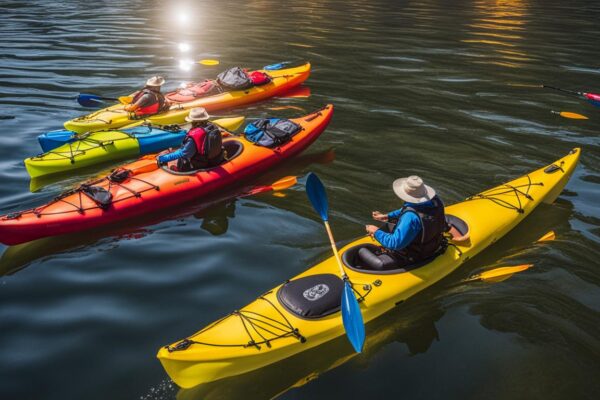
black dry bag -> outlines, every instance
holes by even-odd
[[[253,86],[253,84],[247,73],[239,67],[234,67],[225,71],[218,75],[217,81],[220,85],[226,89],[231,90],[242,90],[247,89]]]

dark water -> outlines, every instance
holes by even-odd
[[[79,177],[51,185],[32,195],[22,159],[40,151],[34,137],[84,112],[72,99],[80,90],[112,96],[132,92],[151,74],[167,75],[169,89],[186,80],[207,78],[229,65],[259,66],[287,59],[309,59],[314,64],[310,99],[277,99],[244,109],[246,116],[293,115],[295,110],[273,111],[268,108],[292,105],[309,110],[333,101],[337,109],[329,129],[305,155],[264,179],[317,171],[328,188],[334,233],[341,244],[361,235],[371,209],[392,209],[398,205],[389,187],[394,178],[414,173],[424,176],[449,203],[548,163],[577,146],[584,148],[581,163],[567,188],[554,205],[541,207],[516,230],[479,258],[368,327],[367,352],[354,357],[344,338],[260,371],[178,393],[155,358],[156,349],[197,330],[329,255],[325,236],[299,185],[281,198],[268,195],[213,204],[209,209],[167,210],[137,226],[8,248],[0,245],[2,274],[13,273],[0,278],[0,399],[163,399],[270,398],[279,394],[288,399],[324,398],[597,399],[600,395],[600,205],[600,153],[599,148],[600,110],[575,98],[533,87],[541,82],[584,91],[600,91],[600,3],[593,1],[522,0],[508,1],[327,1],[319,2],[235,1],[56,2],[3,0],[0,5],[0,209],[2,213],[38,204],[76,183]],[[498,284],[455,284],[483,266],[534,262],[535,268]],[[214,70],[180,61],[216,57],[222,64]],[[590,117],[587,121],[570,120],[551,114],[551,110],[576,112]],[[531,244],[551,228],[558,238],[548,244]]]

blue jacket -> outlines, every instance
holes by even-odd
[[[158,161],[161,163],[165,163],[182,158],[191,159],[197,152],[196,146],[193,140],[188,140],[186,139],[181,147],[177,150],[171,153],[163,154],[158,157]]]
[[[413,212],[404,212],[406,207],[410,207],[416,210],[433,206],[431,201],[415,204],[406,202],[403,208],[393,211],[388,214],[388,219],[399,218],[396,227],[392,233],[386,233],[380,229],[375,232],[374,237],[382,246],[388,249],[398,251],[403,249],[409,245],[420,233],[422,229],[422,224],[419,216]]]

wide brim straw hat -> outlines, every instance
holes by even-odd
[[[419,177],[415,175],[404,178],[396,179],[393,183],[393,192],[401,199],[410,203],[422,203],[431,200],[436,194],[435,190],[429,186],[424,184],[423,180]]]
[[[160,87],[161,86],[165,83],[165,79],[161,76],[153,76],[146,81],[146,86]]]
[[[207,121],[210,117],[205,108],[202,107],[192,108],[188,116],[185,117],[185,121],[190,122]]]

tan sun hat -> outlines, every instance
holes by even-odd
[[[185,117],[185,120],[189,122],[200,121],[205,121],[209,119],[210,117],[205,108],[202,107],[192,108],[188,116]]]
[[[436,194],[435,190],[429,186],[424,184],[423,180],[419,177],[414,175],[406,178],[400,178],[395,180],[392,185],[394,193],[401,199],[407,202],[414,203],[422,203],[431,200]]]
[[[153,76],[146,81],[146,86],[160,87],[161,86],[165,83],[165,79],[161,76]]]

